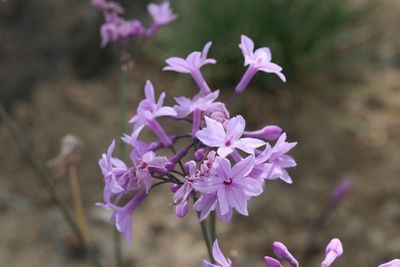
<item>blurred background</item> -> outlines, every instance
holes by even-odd
[[[179,94],[190,95],[197,89],[189,76],[162,72],[165,58],[172,56],[184,57],[193,50],[200,50],[208,40],[214,41],[209,56],[219,61],[217,65],[204,67],[204,74],[212,88],[221,88],[223,97],[229,96],[244,71],[242,54],[238,47],[242,32],[252,38],[257,47],[267,46],[271,48],[274,62],[282,66],[289,82],[283,84],[273,75],[258,74],[245,93],[232,107],[235,114],[242,113],[247,119],[249,129],[257,129],[266,124],[280,125],[287,133],[289,141],[300,142],[292,153],[299,165],[290,171],[294,183],[290,186],[278,181],[269,182],[263,195],[250,202],[250,217],[236,216],[230,225],[218,224],[220,245],[229,257],[237,257],[238,266],[263,266],[262,257],[271,254],[271,243],[276,240],[283,241],[299,259],[304,255],[310,230],[331,198],[332,191],[342,180],[352,180],[353,186],[330,215],[316,238],[316,247],[309,250],[308,265],[318,267],[326,244],[333,237],[340,237],[346,251],[336,266],[374,266],[400,255],[400,153],[400,16],[400,0],[172,0],[171,4],[179,18],[168,26],[161,28],[153,41],[132,41],[130,51],[136,65],[128,75],[128,115],[133,115],[142,95],[144,82],[151,78],[158,92],[167,91],[167,103],[173,103],[172,96]],[[78,136],[81,144],[77,170],[89,226],[89,235],[102,262],[107,266],[114,266],[112,227],[108,220],[109,214],[93,204],[102,200],[103,181],[97,162],[112,140],[118,138],[118,54],[112,46],[100,49],[99,27],[103,16],[86,1],[72,0],[9,0],[0,4],[0,98],[25,137],[34,156],[46,169],[65,201],[72,205],[68,178],[61,166],[49,167],[47,163],[58,155],[62,138],[69,133]],[[0,266],[86,266],[72,233],[31,169],[13,142],[4,125],[0,121]],[[206,256],[195,214],[191,213],[183,220],[175,218],[170,191],[156,189],[133,216],[133,244],[122,243],[127,266],[200,266],[200,260]],[[125,17],[143,18],[145,25],[150,24],[146,10],[147,1],[126,1],[120,1],[126,9]]]

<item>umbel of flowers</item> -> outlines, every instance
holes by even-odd
[[[191,75],[198,88],[197,94],[190,98],[185,96],[175,97],[176,105],[172,107],[163,105],[166,95],[163,91],[157,99],[152,81],[147,81],[144,89],[145,97],[138,105],[136,114],[129,121],[132,125],[132,132],[121,137],[124,142],[130,146],[129,162],[125,162],[113,155],[115,144],[114,140],[99,162],[105,183],[103,195],[104,202],[97,204],[113,212],[111,218],[119,232],[129,241],[131,240],[132,215],[138,206],[150,195],[153,188],[163,184],[169,184],[176,215],[183,219],[191,208],[198,213],[200,222],[204,220],[213,212],[221,220],[226,223],[232,219],[234,211],[248,217],[248,203],[252,198],[263,194],[265,183],[271,180],[280,179],[291,185],[292,180],[286,169],[296,166],[295,160],[287,154],[298,143],[286,141],[287,137],[280,127],[270,124],[260,129],[246,129],[246,119],[238,114],[230,114],[229,105],[244,92],[254,75],[260,71],[274,74],[284,82],[285,77],[280,66],[271,62],[271,51],[265,47],[254,50],[253,40],[242,34],[239,46],[244,56],[244,64],[247,68],[244,74],[233,91],[232,96],[228,102],[224,102],[219,99],[219,90],[212,89],[202,75],[201,68],[206,65],[216,63],[215,59],[207,57],[212,42],[207,43],[201,51],[194,51],[185,58],[173,57],[166,60],[167,66],[163,69]],[[298,262],[282,243],[274,242],[275,258],[265,256],[265,263],[270,267],[279,267],[283,266],[278,259],[288,261],[292,267],[298,267]],[[320,266],[327,267],[343,252],[340,241],[334,238],[326,247],[326,256]],[[203,261],[203,266],[232,266],[232,262],[223,255],[216,240],[212,250],[214,262]],[[163,120],[168,120],[171,126],[180,122],[188,124],[187,131],[170,133],[159,124]],[[148,144],[142,139],[150,131],[156,139]],[[398,260],[379,267],[399,267]]]
[[[265,180],[281,179],[288,183],[293,183],[286,169],[296,166],[294,159],[287,154],[297,143],[286,142],[286,134],[277,126],[270,125],[255,131],[246,130],[246,121],[241,115],[231,116],[226,104],[218,100],[220,90],[211,90],[200,71],[201,66],[217,63],[215,59],[208,58],[208,51],[211,46],[210,42],[205,45],[203,52],[193,51],[186,59],[174,57],[166,60],[167,65],[164,70],[191,74],[200,90],[193,98],[183,97],[175,97],[176,105],[172,107],[164,106],[165,92],[156,98],[153,84],[148,80],[145,86],[145,98],[138,105],[137,112],[129,121],[132,125],[133,132],[123,136],[122,140],[131,147],[130,163],[124,162],[113,155],[115,145],[114,140],[99,162],[105,180],[103,207],[113,211],[112,217],[118,230],[130,241],[131,235],[131,215],[138,206],[150,193],[152,188],[162,183],[170,183],[177,216],[183,218],[189,210],[190,199],[194,199],[194,204],[191,208],[200,213],[200,220],[204,220],[213,210],[224,223],[230,221],[234,210],[243,215],[248,216],[247,204],[252,198],[263,193]],[[279,66],[271,62],[271,55],[268,48],[261,48],[253,52],[253,42],[243,34],[240,46],[249,69],[254,69],[277,74],[280,78],[285,79]],[[159,124],[162,119],[169,120],[171,124],[183,121],[190,124],[190,132],[169,133]],[[146,143],[139,138],[146,129],[151,130],[157,138],[153,143]],[[123,206],[119,205],[120,200],[127,194],[131,195],[135,192],[134,196]],[[234,97],[243,92],[245,88],[241,87],[234,92]],[[180,141],[182,149],[177,151],[174,146]]]
[[[124,12],[124,10],[120,4],[116,2],[103,0],[92,0],[92,5],[103,13],[104,17],[104,22],[100,28],[101,42],[101,46],[104,47],[109,43],[118,41],[122,42],[126,42],[131,38],[138,36],[151,37],[156,33],[160,26],[167,25],[178,17],[172,12],[169,1],[164,2],[159,5],[158,4],[150,3],[147,8],[148,12],[152,19],[152,25],[146,29],[140,21],[136,19],[125,19],[121,16]]]

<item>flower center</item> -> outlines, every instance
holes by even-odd
[[[232,140],[230,139],[228,139],[225,144],[226,147],[230,147],[232,144]]]
[[[226,179],[223,183],[226,185],[230,185],[232,183],[232,179],[228,178],[229,179]]]

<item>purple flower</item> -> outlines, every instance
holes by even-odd
[[[286,80],[285,76],[281,73],[282,69],[279,65],[271,62],[271,52],[269,48],[265,47],[260,48],[254,51],[254,42],[248,37],[242,34],[241,39],[241,44],[238,45],[242,51],[243,55],[245,59],[244,64],[245,66],[249,66],[247,70],[238,85],[236,86],[235,91],[236,94],[241,94],[246,88],[250,81],[258,71],[262,71],[268,73],[273,73],[277,75],[281,80],[285,82]]]
[[[242,116],[239,115],[230,119],[227,124],[226,131],[222,123],[207,117],[205,119],[207,127],[204,128],[196,133],[196,137],[203,143],[208,146],[213,147],[218,147],[217,153],[222,157],[225,157],[233,152],[235,148],[242,150],[250,154],[254,154],[254,149],[261,146],[265,144],[265,142],[261,140],[253,138],[241,138],[245,128],[245,121]]]
[[[378,266],[379,267],[400,267],[400,259],[395,259],[389,262],[385,263],[384,263]]]
[[[329,267],[335,260],[335,259],[343,254],[343,248],[341,242],[338,238],[333,238],[328,244],[325,251],[325,257],[321,264],[321,267]]]
[[[142,160],[137,163],[136,164],[136,176],[139,182],[143,182],[144,186],[145,184],[146,192],[148,193],[152,185],[153,180],[152,182],[151,172],[163,173],[167,171],[166,166],[170,163],[168,159],[164,156],[156,156],[154,152],[150,151],[143,155]]]
[[[130,190],[137,189],[135,181],[135,177],[132,176],[132,169],[127,167],[125,163],[119,159],[111,156],[115,148],[115,141],[113,141],[108,148],[107,153],[102,155],[102,157],[99,161],[99,165],[101,169],[105,181],[104,194],[104,199],[105,203],[110,203],[112,195],[121,193]]]
[[[276,241],[273,244],[273,249],[274,253],[277,258],[286,260],[292,267],[298,267],[299,265],[299,264],[295,257],[291,254],[287,248],[283,243]]]
[[[114,23],[110,23],[112,22],[108,23],[104,23],[101,27],[100,29],[101,41],[101,47],[104,47],[111,42],[118,40],[119,34],[118,26]]]
[[[192,138],[194,137],[200,126],[201,116],[202,112],[211,112],[220,108],[220,103],[213,103],[218,98],[219,94],[219,90],[216,91],[205,95],[199,94],[194,97],[193,100],[185,97],[176,97],[175,99],[178,105],[174,106],[175,111],[176,110],[178,118],[183,118],[187,116],[191,113],[193,113]]]
[[[168,24],[177,18],[177,16],[175,15],[170,7],[170,3],[166,1],[158,5],[153,3],[148,4],[147,8],[150,15],[152,19],[154,24],[160,25],[164,25]]]
[[[170,3],[167,1],[159,5],[152,3],[151,2],[148,6],[148,11],[151,17],[152,17],[153,23],[146,33],[147,37],[152,37],[156,32],[159,28],[160,26],[168,24],[177,18],[177,16],[173,13],[171,8],[170,7]]]
[[[198,191],[205,194],[217,193],[218,208],[220,209],[220,214],[223,216],[227,214],[234,208],[242,215],[248,216],[247,203],[250,197],[260,195],[263,191],[261,186],[258,181],[247,176],[251,171],[254,165],[254,156],[250,155],[232,167],[228,159],[219,157],[216,159],[217,163],[215,169],[217,175],[207,178],[208,177],[203,177],[194,183],[193,187]]]
[[[116,15],[109,15],[107,21],[102,25],[100,29],[100,33],[102,41],[101,43],[101,47],[104,47],[110,43],[120,40],[125,40],[130,37],[142,34],[145,31],[140,21],[136,20],[126,20],[121,18]]]
[[[187,171],[189,175],[185,177],[186,181],[184,183],[174,194],[173,199],[175,204],[177,204],[176,209],[176,215],[181,218],[183,218],[186,214],[188,210],[187,209],[187,201],[190,194],[193,190],[193,183],[197,180],[199,175],[199,171],[197,170],[195,161],[190,161],[185,164],[186,165],[188,170]]]
[[[298,144],[295,142],[286,142],[286,135],[284,132],[279,138],[274,147],[271,149],[270,154],[268,161],[272,166],[271,174],[265,179],[275,179],[279,178],[288,183],[292,183],[292,180],[285,168],[295,167],[297,165],[294,159],[290,156],[285,154]]]
[[[219,102],[215,103],[214,101],[218,98],[219,94],[219,89],[213,92],[206,95],[197,94],[193,99],[191,99],[184,97],[175,97],[175,101],[179,104],[174,106],[174,108],[177,113],[177,118],[183,118],[187,116],[191,113],[197,110],[205,112],[215,111],[214,110],[219,107],[220,103]]]
[[[213,257],[217,263],[218,264],[213,264],[206,260],[203,260],[203,267],[231,267],[232,265],[232,261],[228,258],[225,257],[219,247],[218,242],[219,241],[215,240],[212,250]]]
[[[108,14],[111,13],[118,14],[123,13],[123,9],[119,3],[111,1],[110,2],[103,0],[92,0],[91,3],[94,7]]]
[[[126,240],[131,241],[132,231],[132,224],[131,217],[133,213],[136,209],[143,201],[148,195],[145,190],[141,190],[126,204],[122,208],[114,205],[102,205],[105,209],[114,210],[111,219],[115,222],[117,230],[122,233]]]
[[[204,47],[202,52],[195,51],[188,55],[185,59],[177,57],[172,57],[167,59],[166,62],[168,65],[163,70],[171,71],[175,71],[181,73],[186,73],[191,74],[196,83],[200,89],[200,92],[205,95],[211,92],[211,91],[204,78],[200,71],[201,67],[208,64],[216,64],[216,59],[207,58],[208,52],[212,44],[210,41]]]
[[[154,88],[151,82],[147,80],[145,87],[145,99],[140,102],[137,110],[137,114],[131,118],[130,123],[134,123],[134,130],[140,130],[146,125],[151,128],[154,133],[158,136],[160,140],[164,145],[168,147],[172,144],[171,138],[166,134],[163,128],[159,124],[156,120],[157,117],[166,116],[170,116],[175,117],[177,114],[175,110],[172,107],[164,106],[163,105],[165,97],[164,91],[160,96],[157,102],[155,101]]]

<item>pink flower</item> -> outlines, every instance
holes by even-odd
[[[296,167],[297,165],[295,161],[291,156],[285,154],[298,144],[295,142],[286,142],[286,133],[283,133],[279,138],[274,147],[271,149],[270,154],[268,161],[272,166],[271,173],[266,179],[275,179],[279,178],[288,183],[292,183],[292,179],[286,170],[286,168]]]
[[[107,151],[107,154],[103,154],[101,159],[99,161],[99,165],[101,169],[104,179],[105,183],[104,192],[104,199],[105,203],[110,203],[111,197],[115,194],[126,192],[129,190],[137,189],[135,179],[132,175],[132,169],[127,167],[125,163],[119,159],[112,156],[112,154],[115,148],[115,140],[110,145]]]
[[[151,172],[153,172],[162,173],[167,171],[166,166],[170,163],[166,156],[156,156],[154,152],[150,151],[145,154],[144,154],[142,158],[139,162],[135,163],[136,167],[136,176],[139,182],[143,182],[144,186],[145,184],[146,192],[148,193],[152,185],[153,180],[152,182]]]
[[[214,92],[210,93],[203,96],[200,94],[194,96],[193,100],[185,97],[176,97],[175,99],[178,105],[174,106],[175,111],[176,110],[178,118],[183,118],[187,116],[191,113],[193,113],[192,138],[194,137],[200,126],[202,112],[210,112],[220,108],[221,103],[217,102],[213,102],[218,98],[219,94],[219,89]]]
[[[145,126],[150,127],[154,133],[158,136],[160,140],[164,145],[168,147],[172,144],[171,138],[167,135],[161,125],[157,122],[156,118],[163,116],[170,116],[175,117],[177,114],[175,110],[171,107],[163,106],[165,97],[164,91],[160,96],[157,102],[155,101],[154,88],[151,82],[147,80],[145,87],[145,99],[140,102],[137,110],[137,114],[131,118],[130,123],[134,123],[134,131],[139,130],[139,131]]]
[[[171,71],[175,71],[181,73],[186,73],[191,74],[196,83],[200,89],[200,92],[205,95],[211,92],[211,91],[204,78],[200,71],[201,67],[208,64],[216,64],[216,59],[207,58],[208,52],[212,44],[210,41],[204,47],[202,52],[195,51],[188,55],[185,59],[177,57],[172,57],[167,59],[166,62],[168,65],[163,70]]]
[[[218,264],[213,264],[207,261],[208,260],[203,260],[203,267],[231,267],[232,265],[232,261],[228,258],[225,257],[219,247],[218,242],[219,241],[215,240],[212,250],[213,257],[217,263]]]
[[[119,232],[123,234],[123,235],[127,241],[131,241],[132,235],[132,215],[137,208],[143,201],[148,195],[145,190],[141,190],[126,204],[122,207],[110,204],[98,204],[106,209],[114,211],[111,217],[111,220],[115,221],[116,228]]]
[[[173,199],[175,204],[177,204],[176,211],[176,215],[181,218],[183,218],[186,214],[188,210],[187,207],[187,201],[190,194],[193,190],[193,183],[198,179],[199,173],[199,172],[196,167],[196,162],[194,161],[190,161],[186,163],[189,175],[185,177],[185,181],[183,185],[174,193]]]
[[[263,145],[265,145],[265,142],[261,140],[253,138],[241,138],[245,128],[245,121],[242,116],[238,115],[238,116],[232,118],[228,121],[226,131],[223,124],[215,120],[205,117],[206,127],[196,133],[196,137],[204,144],[211,147],[218,147],[217,153],[222,157],[225,157],[233,152],[235,148],[242,150],[250,154],[254,154],[254,149]]]
[[[282,73],[282,68],[278,65],[271,62],[272,57],[271,52],[269,48],[265,47],[260,48],[254,51],[254,42],[248,37],[242,34],[241,39],[241,44],[238,45],[242,51],[243,55],[245,59],[244,66],[249,66],[246,72],[237,86],[236,85],[235,92],[236,94],[240,94],[244,91],[251,80],[258,71],[262,71],[268,73],[273,73],[277,75],[282,81],[286,82],[286,78]]]
[[[165,25],[171,22],[177,18],[177,16],[175,15],[170,7],[170,4],[167,0],[159,5],[157,4],[151,3],[147,6],[148,10],[149,13],[152,18],[154,24],[161,25]]]
[[[263,191],[261,186],[258,181],[248,176],[254,165],[254,156],[251,155],[241,161],[232,167],[229,160],[225,158],[216,158],[217,163],[215,169],[217,175],[208,178],[203,177],[194,183],[193,187],[198,191],[206,194],[217,193],[218,205],[222,216],[228,214],[232,208],[236,209],[242,215],[248,216],[247,203],[250,197],[260,195]]]

